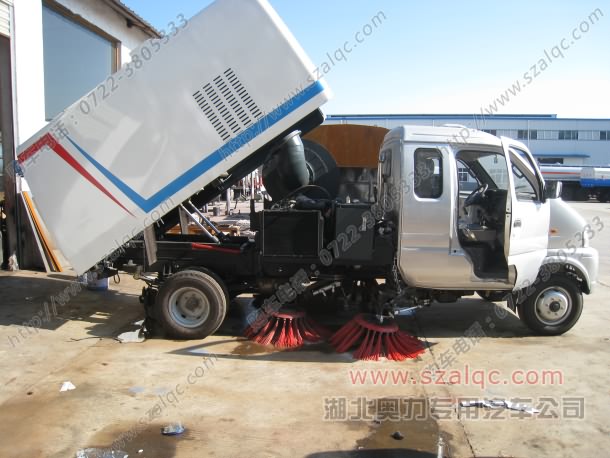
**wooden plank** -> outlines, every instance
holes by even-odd
[[[34,252],[32,244],[28,246],[32,249],[32,255],[36,257],[36,262],[39,258],[42,262],[44,268],[47,273],[54,271],[52,266],[50,266],[49,261],[44,248],[39,234],[37,230],[30,211],[29,211],[27,202],[22,192],[20,195],[20,201],[23,206],[23,212],[27,219],[27,225],[22,223],[22,230],[29,229],[32,235],[38,250]],[[41,267],[37,263],[35,267]]]
[[[34,204],[29,194],[27,191],[23,191],[22,194],[26,202],[27,208],[30,214],[37,232],[42,242],[46,257],[49,259],[53,269],[58,272],[63,272],[63,269],[59,261],[54,252],[54,247],[48,236],[39,216]]]
[[[343,124],[336,125],[321,125],[306,135],[305,134],[304,139],[313,140],[328,150],[331,155],[333,156],[339,167],[353,167],[375,169],[377,168],[379,151],[385,136],[390,130],[375,126]]]

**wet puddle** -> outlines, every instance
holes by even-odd
[[[412,456],[437,456],[439,433],[445,442],[452,437],[447,433],[441,433],[437,421],[430,414],[430,407],[428,401],[421,409],[419,404],[417,410],[405,415],[404,411],[397,422],[376,414],[374,406],[381,405],[382,398],[373,403],[369,412],[376,420],[369,422],[370,434],[366,437],[358,441],[356,446],[357,450],[404,449],[414,452],[421,452],[421,455]],[[404,402],[401,407],[405,408]]]
[[[88,458],[97,458],[105,457],[108,452],[114,450],[116,458],[122,458],[118,451],[125,452],[129,457],[140,458],[171,458],[175,456],[177,446],[180,441],[189,440],[193,438],[188,429],[183,434],[175,436],[166,436],[161,434],[161,430],[164,425],[146,425],[141,427],[136,424],[119,428],[115,426],[105,428],[97,433],[88,441],[88,445],[83,449],[97,449],[97,455],[94,451],[85,456]]]
[[[231,351],[231,355],[247,356],[269,354],[284,352],[289,353],[297,353],[312,352],[324,354],[331,354],[336,355],[336,353],[330,345],[326,343],[315,343],[313,344],[307,343],[300,347],[292,349],[281,349],[273,347],[272,345],[264,346],[251,341],[243,341]]]
[[[246,356],[264,354],[273,353],[277,351],[274,347],[270,346],[265,346],[249,341],[243,341],[231,351],[232,355]]]

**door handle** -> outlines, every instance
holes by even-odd
[[[521,219],[516,219],[513,224],[513,227],[518,228],[516,227],[520,227],[522,226],[522,222]]]

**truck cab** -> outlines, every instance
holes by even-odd
[[[535,160],[526,146],[514,140],[459,126],[428,127],[424,126],[401,126],[387,133],[381,149],[379,168],[379,200],[388,210],[386,218],[393,219],[397,227],[397,267],[406,284],[415,287],[455,292],[454,299],[473,289],[485,297],[487,293],[495,297],[516,297],[509,305],[521,308],[520,315],[531,315],[528,325],[544,333],[553,333],[578,319],[582,303],[581,292],[589,292],[591,283],[587,273],[579,275],[565,268],[569,263],[559,263],[549,245],[549,231],[551,219],[551,200],[559,198],[560,186],[546,185]],[[566,277],[571,284],[559,291],[553,287],[536,292],[545,268],[549,273],[545,277]],[[395,200],[395,206],[386,205]]]
[[[381,183],[382,193],[387,193],[391,188],[400,189],[399,211],[396,216],[400,231],[400,248],[398,255],[400,272],[408,283],[420,287],[438,287],[440,277],[446,289],[515,289],[527,281],[534,282],[538,273],[538,267],[546,255],[550,214],[548,201],[544,195],[544,182],[530,153],[524,145],[508,139],[501,139],[479,131],[468,130],[468,136],[458,137],[461,128],[432,128],[404,126],[391,131],[386,138],[380,158]],[[468,175],[473,186],[465,187],[459,176]],[[380,201],[388,200],[387,195],[382,195]]]

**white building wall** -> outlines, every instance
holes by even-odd
[[[44,71],[43,48],[42,9],[40,0],[20,0],[14,4],[14,30],[11,38],[14,49],[14,85],[16,108],[15,133],[16,131],[15,146],[28,138],[45,125],[44,92]]]
[[[45,114],[42,9],[42,0],[18,0],[14,6],[14,18],[15,28],[11,37],[15,51],[14,74],[14,83],[16,94],[16,137],[15,141],[17,145],[26,140],[46,125]],[[102,2],[79,0],[58,0],[60,4],[90,23],[103,30],[121,43],[121,65],[130,60],[129,52],[150,37],[135,26],[128,29],[125,18]]]

